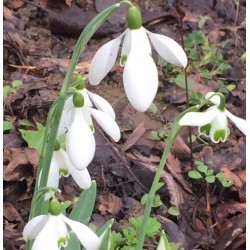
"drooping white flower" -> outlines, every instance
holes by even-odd
[[[128,28],[121,35],[105,44],[97,51],[91,63],[89,71],[89,80],[90,84],[95,85],[99,84],[101,81],[108,73],[114,65],[116,61],[120,45],[123,39],[120,63],[125,66],[123,75],[123,79],[125,91],[128,98],[133,107],[142,113],[147,110],[151,104],[156,94],[158,86],[158,75],[156,66],[152,58],[152,55],[150,43],[151,42],[158,54],[168,62],[178,66],[187,67],[187,57],[184,51],[180,45],[172,39],[166,36],[152,33],[143,28],[141,24],[141,13],[135,6],[129,8],[127,18]]]
[[[50,213],[46,215],[40,215],[34,218],[27,223],[25,227],[23,232],[23,236],[25,241],[35,239],[32,246],[32,250],[42,250],[46,249],[53,250],[59,250],[63,247],[66,247],[68,242],[69,236],[69,228],[73,231],[79,240],[86,250],[98,250],[100,245],[101,240],[90,228],[83,224],[79,222],[72,220],[68,218],[55,208],[50,209]]]
[[[116,116],[114,110],[110,104],[102,97],[96,94],[89,91],[85,88],[78,91],[82,94],[82,95],[84,99],[84,108],[93,108],[93,104],[98,110],[102,111],[107,114],[115,120]],[[73,118],[73,111],[75,107],[73,101],[73,96],[69,96],[71,97],[67,98],[64,107],[60,122],[58,131],[58,135],[65,133],[68,130]],[[88,119],[89,119],[89,116],[84,117]],[[94,124],[89,124],[92,125]]]
[[[85,168],[82,170],[77,169],[71,162],[68,157],[67,152],[61,148],[53,151],[53,153],[51,163],[49,170],[48,178],[46,186],[50,188],[58,188],[59,184],[59,179],[61,176],[68,177],[70,174],[74,180],[79,187],[83,189],[88,189],[91,185],[91,178],[87,168]],[[46,193],[45,196],[45,200],[47,200],[51,198],[51,193]],[[42,172],[42,171],[41,170],[39,177],[38,182],[39,184]]]
[[[71,162],[77,169],[82,170],[88,166],[94,157],[96,145],[94,135],[94,127],[92,117],[94,118],[101,127],[115,142],[119,141],[121,135],[119,127],[115,121],[115,113],[111,105],[102,97],[89,91],[85,87],[66,100],[60,122],[58,131],[58,135],[67,132],[66,139],[66,151]],[[93,108],[94,105],[97,108]]]
[[[200,133],[208,137],[215,143],[221,142],[225,142],[230,132],[228,126],[228,122],[227,118],[229,118],[236,126],[240,131],[246,134],[246,120],[241,118],[237,117],[224,108],[224,109],[219,108],[220,100],[219,96],[215,95],[209,100],[215,104],[204,112],[191,112],[187,113],[180,119],[179,124],[181,126],[198,126],[199,133]],[[204,97],[207,99],[211,97],[214,93],[210,92]]]

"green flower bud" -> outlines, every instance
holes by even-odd
[[[54,148],[54,151],[59,151],[61,147],[60,144],[61,143],[57,140],[56,140]]]
[[[73,99],[74,106],[79,108],[84,106],[84,99],[83,95],[79,92],[78,92],[74,94]]]
[[[49,213],[52,215],[56,216],[60,214],[62,210],[62,206],[60,202],[56,199],[55,198],[51,200],[49,206]]]
[[[140,11],[137,7],[133,6],[129,8],[127,14],[127,24],[129,29],[133,30],[141,28],[142,24],[142,16]]]

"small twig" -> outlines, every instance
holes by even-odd
[[[210,186],[208,182],[206,182],[206,209],[208,216],[207,223],[208,227],[211,227],[212,225],[211,214],[211,210],[210,195]]]
[[[118,150],[113,144],[113,143],[108,140],[105,136],[101,130],[98,126],[95,126],[95,128],[105,140],[106,141],[108,146],[110,146],[115,154],[121,161],[132,177],[139,185],[144,191],[148,193],[149,190],[145,187],[135,175],[130,168],[130,167],[126,159],[123,154],[125,154],[124,153]]]

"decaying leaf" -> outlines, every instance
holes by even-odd
[[[100,204],[98,206],[98,210],[102,213],[100,214],[104,215],[108,212],[114,215],[119,213],[122,207],[122,203],[119,197],[118,197],[111,193],[109,193],[107,197],[102,196],[98,197],[100,198]]]

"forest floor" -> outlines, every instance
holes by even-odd
[[[22,237],[22,231],[28,219],[39,158],[39,154],[35,149],[29,148],[19,129],[36,130],[36,123],[45,124],[50,106],[57,97],[70,61],[74,46],[82,30],[97,13],[116,1],[40,0],[34,1],[30,4],[17,0],[5,0],[4,5],[3,39],[4,112],[4,120],[9,127],[5,129],[3,137],[4,149],[3,155],[4,161],[3,171],[4,193],[3,214],[4,218],[3,241],[5,250],[25,249],[25,243]],[[216,173],[222,172],[227,179],[233,180],[233,185],[225,189],[219,181],[209,184],[204,181],[191,179],[187,174],[194,166],[190,162],[191,157],[188,139],[189,130],[185,127],[176,140],[169,156],[162,178],[164,185],[159,191],[162,205],[153,209],[152,214],[161,224],[171,242],[176,242],[186,249],[246,249],[246,228],[246,137],[229,121],[230,135],[225,143],[214,144],[206,138],[198,139],[196,127],[191,130],[194,139],[192,158],[203,162]],[[172,123],[177,115],[186,108],[186,94],[182,86],[182,81],[172,77],[166,66],[159,66],[159,87],[155,102],[157,110],[140,113],[134,110],[127,100],[122,83],[122,68],[117,64],[99,86],[88,86],[88,89],[104,97],[112,104],[117,116],[116,120],[122,132],[122,139],[117,143],[112,142],[106,134],[96,125],[95,135],[97,144],[94,160],[88,168],[91,176],[97,182],[98,192],[96,205],[90,222],[99,227],[111,218],[115,219],[114,230],[119,231],[125,226],[129,225],[128,218],[141,216],[144,212],[144,207],[140,202],[143,195],[148,192],[165,146],[164,140],[167,136]],[[137,0],[133,1],[142,10],[144,27],[153,32],[169,36],[181,44],[181,36],[202,41],[197,43],[198,48],[192,48],[187,52],[190,59],[195,50],[196,63],[193,59],[187,71],[188,80],[193,87],[189,92],[194,102],[202,94],[212,91],[219,91],[225,94],[228,110],[237,116],[246,119],[246,73],[245,62],[242,56],[246,49],[245,9],[246,1],[240,1],[238,8],[234,0],[196,1],[180,0],[180,7],[177,1],[158,0],[154,1],[144,1]],[[124,30],[126,8],[122,8],[101,27],[88,44],[77,65],[76,70],[88,79],[88,71],[91,60],[98,48],[106,42],[118,36]],[[72,200],[80,195],[81,191],[71,178],[60,178],[61,200]],[[214,57],[221,54],[220,61],[215,65],[212,57],[205,63],[205,55],[210,53]],[[180,213],[177,217],[165,212],[171,206],[178,208]],[[14,80],[22,80],[22,85],[18,87],[11,86]],[[147,249],[154,249],[158,242],[152,241]],[[156,62],[161,62],[155,52],[153,56]],[[180,25],[180,12],[182,17],[182,29]]]

